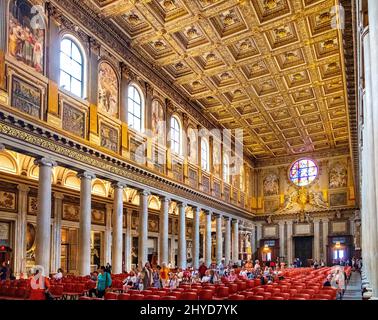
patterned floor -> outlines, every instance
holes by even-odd
[[[345,293],[343,297],[343,300],[362,300],[361,289],[361,278],[360,273],[356,272],[352,272],[352,275],[347,287]]]

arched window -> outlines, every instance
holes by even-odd
[[[202,138],[201,141],[201,166],[203,170],[208,171],[209,171],[209,146],[208,141],[204,138]]]
[[[178,117],[173,116],[171,119],[170,135],[171,143],[171,149],[174,153],[179,154],[181,154],[181,127],[178,119],[176,118]]]
[[[140,132],[142,132],[144,128],[143,123],[143,103],[142,98],[140,92],[135,85],[130,85],[128,89],[128,123],[129,127]]]
[[[85,61],[83,51],[73,37],[66,36],[62,40],[60,44],[60,87],[81,98],[85,98]]]
[[[229,176],[230,172],[229,165],[229,159],[227,155],[225,154],[224,153],[223,160],[223,181],[227,183],[229,183]]]

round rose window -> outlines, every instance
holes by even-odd
[[[302,186],[306,186],[313,182],[317,176],[318,174],[318,168],[314,161],[310,159],[299,159],[292,164],[289,171],[289,179],[296,185],[302,187]]]

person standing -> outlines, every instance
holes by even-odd
[[[38,268],[36,268],[35,272],[30,279],[30,283],[31,289],[30,293],[29,300],[43,300],[50,299],[49,289],[50,285],[50,282],[48,278],[43,275],[41,270]]]
[[[143,269],[142,270],[143,286],[143,290],[144,290],[148,289],[151,285],[153,281],[152,272],[149,262],[146,262],[146,263]]]
[[[6,262],[4,261],[2,264],[0,271],[0,280],[2,281],[7,279],[8,269]]]
[[[103,298],[105,293],[106,289],[110,287],[112,282],[110,273],[108,272],[106,272],[106,268],[103,266],[101,266],[99,275],[98,275],[96,291],[97,289],[97,297],[99,298]]]
[[[162,268],[160,270],[160,277],[163,289],[164,288],[167,286],[169,278],[169,270],[164,262],[162,265]]]

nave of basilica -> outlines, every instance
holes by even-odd
[[[210,298],[260,299],[287,300],[327,299],[340,298],[345,291],[336,280],[335,296],[322,286],[339,276],[337,269],[345,271],[345,284],[350,278],[362,288],[357,298],[372,299],[378,296],[377,178],[378,152],[375,142],[378,130],[373,124],[378,115],[373,84],[378,73],[378,20],[378,0],[0,0],[0,264],[0,298],[12,298],[7,281],[23,281],[37,270],[56,282],[68,279],[91,279],[103,266],[110,265],[114,289],[118,279],[123,281],[119,295],[133,295],[132,273],[157,273],[158,288],[173,281],[176,289],[195,282],[226,283],[228,290],[215,289]],[[284,281],[275,297],[263,284],[290,280],[294,292],[284,292]],[[313,280],[301,289],[296,281]],[[154,287],[152,278],[142,289]],[[81,294],[65,292],[69,296],[80,298]],[[162,276],[161,267],[170,274]],[[64,279],[54,279],[60,273]]]

